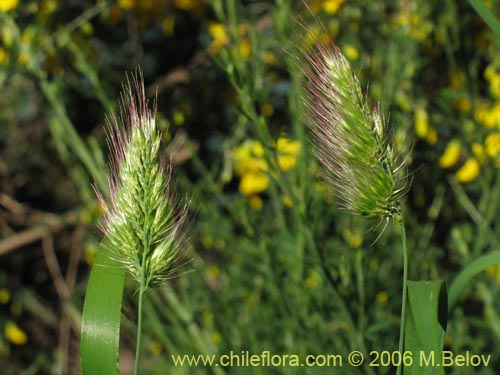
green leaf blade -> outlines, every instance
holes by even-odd
[[[82,319],[81,347],[80,351],[82,375],[109,374],[118,374],[119,354],[119,336],[121,316],[122,297],[124,288],[125,272],[116,261],[109,258],[102,253],[98,253],[90,275],[86,293]]]
[[[408,302],[406,315],[405,334],[405,352],[411,352],[413,361],[411,365],[404,368],[403,375],[444,375],[444,369],[441,365],[442,350],[446,328],[447,314],[447,301],[446,288],[443,280],[437,281],[408,281]],[[434,358],[428,362],[421,361],[423,353],[425,359]]]

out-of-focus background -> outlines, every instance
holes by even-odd
[[[312,0],[307,2],[286,0],[109,0],[0,0],[0,367],[3,374],[79,374],[79,331],[87,278],[101,234],[96,230],[101,213],[92,185],[104,184],[107,155],[105,118],[116,112],[119,94],[127,73],[142,67],[148,96],[158,102],[158,119],[165,142],[176,167],[176,191],[191,200],[189,231],[193,261],[184,275],[158,291],[149,293],[145,306],[144,374],[325,374],[326,368],[174,367],[170,354],[218,354],[247,351],[299,354],[346,353],[364,346],[370,350],[397,350],[402,264],[397,228],[391,223],[372,247],[383,225],[350,216],[336,207],[333,188],[322,181],[302,119],[303,107],[297,95],[300,89],[293,44],[301,34],[306,42],[316,35],[337,44],[353,66],[372,106],[380,105],[399,148],[407,154],[411,188],[405,200],[411,279],[443,279],[450,284],[464,267],[480,256],[500,250],[498,210],[500,197],[500,40],[466,1],[416,1]],[[449,318],[445,347],[450,351],[493,354],[488,367],[449,368],[449,374],[497,374],[500,368],[499,265],[491,263],[464,287]],[[133,359],[136,311],[135,285],[129,284],[123,308],[121,367],[126,374]],[[393,374],[391,367],[373,369],[351,368],[353,374]],[[482,3],[496,16],[500,15],[498,0]]]

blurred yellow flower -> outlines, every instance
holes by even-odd
[[[24,52],[21,52],[19,55],[17,60],[20,65],[26,65],[28,63],[29,59],[28,54]]]
[[[395,95],[395,100],[396,102],[402,110],[406,112],[410,110],[411,108],[410,100],[403,90],[398,90]]]
[[[208,26],[208,32],[212,39],[212,42],[209,47],[209,50],[214,53],[218,52],[219,50],[229,42],[229,39],[226,32],[226,28],[224,24],[217,22],[210,22]]]
[[[465,76],[464,72],[456,69],[451,69],[449,72],[450,87],[451,85],[452,90],[457,91],[461,89],[465,81]]]
[[[253,195],[249,197],[249,201],[248,201],[250,208],[251,208],[256,211],[257,211],[261,210],[263,206],[263,202],[260,196],[258,195]]]
[[[17,324],[11,321],[10,321],[5,324],[4,331],[5,338],[11,343],[15,345],[25,345],[28,340],[28,338],[25,332],[16,325]]]
[[[353,230],[350,228],[346,228],[343,232],[343,236],[345,240],[349,245],[352,248],[358,248],[362,245],[363,241],[363,236],[362,238],[361,232],[355,229]]]
[[[118,3],[119,7],[125,10],[129,10],[133,8],[135,4],[134,5],[134,0],[118,0]]]
[[[289,196],[284,196],[282,200],[284,206],[289,208],[293,206],[293,203]]]
[[[258,172],[250,172],[243,175],[240,180],[239,189],[240,193],[246,196],[251,196],[258,193],[265,191],[269,186],[269,178],[266,174]]]
[[[243,38],[240,43],[240,53],[242,58],[246,60],[248,59],[251,53],[251,47],[248,38]]]
[[[345,1],[346,0],[323,0],[321,5],[321,9],[330,15],[333,15],[337,13],[339,9]]]
[[[277,139],[276,147],[278,154],[278,164],[281,170],[286,171],[296,166],[297,157],[300,151],[301,146],[299,142],[294,140],[283,137]]]
[[[196,0],[172,0],[172,4],[177,8],[182,10],[186,10],[186,11],[190,10],[195,6]]]
[[[0,305],[4,305],[8,303],[10,299],[10,294],[8,290],[4,288],[3,288],[1,289],[0,290]]]
[[[451,140],[448,144],[444,152],[439,160],[439,166],[442,168],[449,168],[455,166],[458,161],[460,157],[461,151],[461,143],[457,140]]]
[[[14,9],[17,7],[19,0],[0,0],[0,11],[9,11]]]
[[[437,142],[438,136],[436,129],[434,127],[430,127],[427,135],[426,140],[428,144],[433,145]]]
[[[257,194],[267,189],[269,185],[269,178],[267,174],[269,167],[265,157],[265,151],[263,145],[258,141],[252,140],[248,140],[232,150],[233,167],[235,172],[240,178],[239,190],[243,195],[250,196]],[[281,170],[286,171],[294,167],[296,164],[297,157],[300,151],[300,143],[284,137],[279,137],[275,144],[277,155],[278,166]]]
[[[455,100],[454,106],[458,111],[462,113],[465,113],[469,112],[472,106],[470,100],[466,98],[463,98],[456,101]]]
[[[272,52],[270,51],[266,51],[265,53],[264,51],[263,58],[264,62],[269,65],[276,65],[277,63],[277,59],[276,55]]]
[[[500,133],[490,133],[486,138],[484,144],[486,152],[491,158],[496,158],[500,153]]]
[[[491,65],[488,65],[484,72],[484,76],[489,83],[489,85],[490,91],[495,98],[500,98],[500,75],[494,65],[490,64]]]
[[[482,164],[486,162],[488,160],[484,149],[483,145],[482,145],[478,143],[473,143],[471,146],[472,152],[476,159]]]
[[[484,102],[478,105],[475,112],[475,116],[476,120],[486,128],[489,129],[496,127],[500,128],[500,102],[496,102],[491,109]]]
[[[206,269],[206,277],[212,280],[216,280],[218,279],[220,275],[220,271],[217,265],[213,264],[209,264]]]
[[[393,23],[397,26],[401,27],[410,37],[418,41],[422,41],[426,39],[428,35],[432,32],[434,24],[424,19],[420,13],[418,8],[415,4],[410,7],[403,7],[404,11],[393,18]]]
[[[465,163],[456,173],[456,177],[459,182],[463,183],[467,183],[471,182],[475,180],[479,174],[480,170],[480,166],[478,161],[473,157],[469,157]]]
[[[272,105],[268,103],[265,103],[261,105],[260,109],[263,116],[267,117],[271,117],[274,113],[274,109]]]
[[[349,60],[354,61],[358,60],[359,58],[359,51],[353,46],[349,44],[348,44],[344,46],[343,51],[345,55]]]
[[[175,18],[171,16],[170,16],[166,18],[165,19],[162,23],[162,27],[163,33],[167,36],[171,36],[174,34],[175,28]]]
[[[414,116],[414,125],[417,136],[424,139],[428,136],[430,125],[429,127],[428,114],[425,108],[425,107],[420,105],[415,109]]]
[[[257,141],[249,140],[246,141],[238,147],[232,150],[232,155],[234,162],[234,169],[237,175],[241,177],[249,172],[260,172],[267,171],[268,167],[266,162],[263,157],[264,151],[262,144]]]
[[[4,65],[8,64],[9,61],[9,57],[6,51],[1,47],[0,48],[0,65]]]

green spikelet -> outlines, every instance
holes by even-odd
[[[306,63],[300,64],[305,76],[305,94],[303,99],[307,109],[306,124],[311,128],[317,148],[317,155],[324,169],[324,177],[335,189],[341,206],[355,214],[372,217],[396,218],[400,215],[399,200],[406,191],[406,180],[399,177],[399,171],[404,163],[398,162],[389,140],[387,127],[378,110],[370,108],[361,91],[360,83],[352,71],[348,62],[337,47],[332,45],[328,47],[320,45],[315,51],[306,53]]]
[[[136,92],[134,96],[131,83],[126,87],[122,98],[120,119],[113,118],[110,122],[110,143],[113,155],[109,180],[110,190],[110,198],[108,202],[101,198],[101,202],[105,210],[105,219],[103,228],[106,238],[107,249],[112,257],[121,262],[135,280],[143,279],[145,287],[157,285],[173,275],[179,266],[179,257],[187,245],[183,229],[188,207],[179,207],[170,192],[171,166],[164,167],[159,160],[161,137],[156,125],[155,116],[157,111],[148,109],[144,91],[142,76],[138,75],[133,80]]]

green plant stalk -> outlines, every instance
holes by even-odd
[[[136,347],[134,369],[134,375],[138,375],[140,359],[140,355],[142,346],[142,332],[143,310],[143,305],[144,295],[146,288],[144,271],[142,274],[139,292],[138,301],[138,317],[137,330]],[[145,256],[142,257],[145,258]]]
[[[403,263],[403,285],[402,298],[401,315],[400,324],[399,351],[402,356],[404,349],[404,341],[405,327],[406,309],[407,291],[408,269],[408,256],[406,238],[406,233],[404,221],[402,215],[398,222],[399,222],[401,234],[402,243]],[[397,375],[402,375],[403,362],[401,362],[397,370]]]

